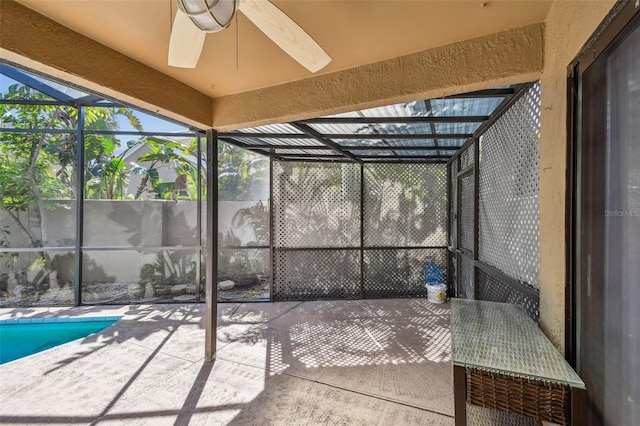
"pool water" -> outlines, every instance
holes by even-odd
[[[115,323],[122,316],[113,316],[109,317],[48,318],[18,319],[0,320],[0,364],[30,355],[98,332]]]

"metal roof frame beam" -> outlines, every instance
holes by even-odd
[[[513,89],[514,93],[510,96],[506,97],[495,109],[488,120],[481,124],[481,125],[474,133],[470,139],[466,141],[450,159],[453,160],[461,155],[461,153],[471,145],[473,141],[481,137],[497,120],[501,118],[508,109],[519,99],[523,96],[527,89],[535,83],[531,82],[518,85]]]
[[[362,162],[366,164],[374,164],[378,163],[393,164],[404,164],[408,163],[421,164],[446,164],[451,157],[431,159],[433,157],[409,158],[386,157],[384,158],[367,160],[369,159],[363,157]]]
[[[395,159],[399,160],[410,159],[440,159],[447,160],[452,157],[448,155],[435,155],[431,156],[417,155],[412,155],[394,156],[372,155],[370,156],[364,155],[358,158],[363,160],[368,159]]]
[[[451,151],[457,151],[461,146],[451,146],[447,147],[437,146],[418,146],[414,145],[408,146],[386,146],[388,145],[380,146],[344,146],[343,144],[343,148],[347,150],[354,151],[370,150],[371,151],[387,150],[402,151],[411,151],[415,150],[418,151],[422,150],[427,151],[438,151],[442,150]]]
[[[308,124],[396,124],[429,123],[466,123],[483,122],[489,119],[489,116],[442,116],[438,117],[430,116],[422,117],[321,117],[298,121],[299,123]]]
[[[230,143],[237,144],[244,149],[251,150],[270,149],[301,150],[299,149],[310,150],[332,150],[332,148],[328,146],[324,145],[285,145],[263,144],[249,144],[237,141],[233,139],[229,138],[224,138],[225,141],[229,141]]]
[[[419,139],[468,139],[474,135],[469,133],[461,134],[456,133],[446,134],[417,133],[403,134],[397,134],[325,134],[324,136],[332,139],[351,140],[377,140],[384,139],[388,140],[403,139],[410,139],[414,140]]]
[[[277,153],[283,161],[334,161],[347,159],[361,163],[368,162],[444,162],[456,155],[495,122],[513,102],[522,91],[525,84],[453,95],[430,100],[423,100],[427,116],[400,116],[366,117],[360,110],[355,117],[339,116],[313,118],[285,123],[292,129],[289,133],[284,126],[274,132],[266,132],[261,129],[249,129],[245,132],[239,131],[220,133],[219,138],[242,148],[275,157]],[[432,116],[433,112],[432,102],[441,99],[479,99],[481,98],[502,98],[497,108],[490,115],[452,116]],[[429,125],[430,133],[383,133],[372,125],[385,123],[398,124],[420,123]],[[343,133],[327,133],[313,124],[346,124],[361,125],[371,128],[371,132],[366,134],[349,132]],[[436,123],[480,123],[473,133],[437,133]],[[460,140],[444,146],[438,142],[444,140]],[[373,155],[366,155],[367,151],[384,151]],[[327,155],[330,149],[340,155]],[[305,145],[312,140],[320,144]],[[397,141],[404,141],[405,145],[396,145]],[[424,155],[421,151],[432,153],[436,155]],[[295,140],[305,140],[305,143],[296,143]],[[428,146],[420,145],[427,140]],[[294,153],[294,149],[304,153]]]
[[[515,102],[523,96],[527,89],[531,87],[534,83],[525,83],[519,85],[513,90],[513,94],[502,101],[496,108],[488,120],[483,123],[474,133],[472,136],[473,139],[478,138],[487,131],[487,129],[493,125]]]
[[[254,152],[263,155],[275,158],[275,159],[282,160],[281,156],[275,154],[275,151],[271,145],[265,144],[259,147],[236,140],[232,138],[227,137],[223,138],[218,136],[218,141],[224,142],[246,150]]]
[[[357,157],[349,152],[343,150],[340,145],[336,143],[330,139],[331,135],[324,135],[316,131],[316,130],[305,124],[300,123],[296,122],[291,122],[290,125],[296,128],[301,131],[306,135],[314,139],[315,139],[329,147],[343,156],[351,159],[357,162],[361,161]]]
[[[305,128],[308,132],[303,134],[297,133],[290,133],[238,132],[220,132],[221,138],[253,138],[276,139],[314,139],[323,143],[339,151],[340,147],[333,139],[354,140],[373,140],[388,139],[388,140],[399,139],[468,139],[474,135],[470,133],[460,134],[459,133],[445,134],[417,133],[407,134],[399,133],[377,134],[354,134],[350,133],[342,134],[327,134],[321,133],[302,123],[293,122],[289,124],[295,127],[304,126],[299,129]],[[336,145],[335,148],[330,145]]]

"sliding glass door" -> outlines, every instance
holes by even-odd
[[[578,372],[586,383],[589,396],[589,425],[640,425],[640,24],[640,15],[634,10],[625,26],[618,26],[617,35],[603,34],[602,38],[610,37],[611,41],[595,59],[578,63],[579,91],[576,170],[575,233],[575,313],[576,361]]]

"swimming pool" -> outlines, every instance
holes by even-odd
[[[98,332],[118,321],[122,316],[101,317],[50,318],[13,319],[0,320],[0,364],[30,355]]]

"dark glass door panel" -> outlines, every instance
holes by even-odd
[[[589,425],[640,425],[640,28],[636,18],[624,31],[581,75],[581,123],[577,172],[577,263],[576,274],[577,296],[577,368],[587,386],[589,397]]]

